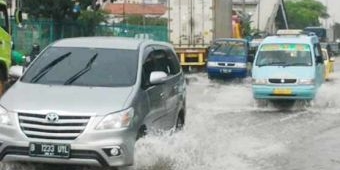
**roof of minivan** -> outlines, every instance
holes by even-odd
[[[135,50],[139,48],[140,45],[144,42],[148,42],[150,43],[154,41],[149,40],[137,39],[133,38],[115,37],[80,37],[78,38],[70,38],[62,39],[51,45],[54,47],[75,47],[96,48],[101,48],[120,49]]]
[[[218,38],[213,41],[241,41],[245,42],[248,41],[244,39],[230,38]]]
[[[266,38],[262,41],[262,44],[270,44],[287,43],[306,44],[309,44],[318,42],[318,38],[315,36],[311,36],[301,35],[299,36],[270,36]]]

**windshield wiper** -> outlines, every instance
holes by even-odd
[[[284,65],[286,66],[310,66],[310,64],[306,63],[291,63],[289,64]]]
[[[90,70],[92,65],[96,59],[98,55],[98,53],[96,53],[88,62],[85,67],[78,72],[70,78],[67,80],[66,81],[64,84],[65,85],[69,85],[73,83],[75,81],[80,77]]]
[[[37,82],[45,75],[56,65],[62,61],[66,58],[71,55],[71,52],[69,52],[57,58],[44,67],[32,78],[30,82],[35,83]]]
[[[269,66],[286,66],[286,62],[271,62],[269,63],[259,64],[258,67]]]

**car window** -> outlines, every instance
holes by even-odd
[[[214,42],[211,48],[211,53],[214,55],[234,56],[245,56],[246,54],[246,42],[240,41],[229,41],[219,40]]]
[[[322,50],[323,59],[325,60],[329,60],[328,59],[327,51],[326,50]]]
[[[179,73],[181,69],[181,68],[177,55],[172,51],[174,50],[168,49],[168,57],[167,55],[169,62],[168,60],[170,68],[170,73],[171,75],[175,75]]]
[[[22,82],[56,85],[67,85],[90,86],[107,87],[126,86],[130,86],[134,84],[136,80],[138,65],[138,54],[137,50],[107,49],[73,48],[75,47],[50,47],[38,57],[22,78]]]
[[[310,66],[312,65],[312,61],[311,52],[309,45],[305,44],[265,44],[260,47],[256,63],[257,66]]]
[[[143,80],[143,86],[147,86],[150,84],[149,79],[150,81],[150,76],[153,71],[160,71],[164,72],[168,75],[176,74],[175,73],[176,69],[175,71],[173,64],[171,62],[170,58],[169,58],[167,53],[163,50],[156,50],[152,52],[147,56],[146,60],[143,65],[143,76],[142,74]]]
[[[320,56],[322,55],[321,51],[321,47],[320,44],[316,44],[315,43],[314,48],[315,57]]]

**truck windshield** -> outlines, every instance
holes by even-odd
[[[316,33],[314,34],[319,38],[321,42],[326,42],[327,34],[327,32],[325,28],[317,27],[316,28],[312,27],[308,27],[304,29],[304,31],[309,33],[310,32]]]
[[[246,56],[247,49],[246,48],[246,43],[242,41],[215,41],[212,47],[211,48],[211,53],[214,55],[233,56]]]
[[[266,45],[262,45],[257,56],[256,65],[261,67],[262,66],[312,66],[312,60],[311,51],[309,45],[305,44],[264,44]]]
[[[1,28],[5,30],[7,33],[8,31],[9,24],[8,19],[8,15],[6,5],[0,4],[0,24]]]
[[[134,84],[137,76],[138,60],[138,54],[137,50],[109,49],[92,49],[86,48],[64,47],[50,47],[42,53],[32,64],[22,78],[22,82],[32,83],[54,85],[68,85],[83,86],[106,87],[119,87],[130,86]]]

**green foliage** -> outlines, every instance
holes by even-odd
[[[73,2],[70,0],[25,0],[23,3],[23,11],[27,12],[30,16],[37,18],[50,18],[57,21],[60,21],[66,18],[70,15],[71,15],[71,10],[73,6]]]
[[[251,20],[251,16],[247,14],[242,14],[241,17],[241,21],[242,33],[243,37],[245,37],[252,36],[255,32],[257,30],[252,29],[251,26],[252,21]]]
[[[92,36],[95,34],[95,30],[96,26],[103,22],[106,22],[108,18],[108,16],[106,12],[100,10],[96,11],[82,11],[78,19],[79,23],[84,26],[85,31],[88,35],[86,36]]]
[[[126,17],[126,21],[125,22],[132,25],[144,25],[144,21],[145,23],[145,25],[154,26],[166,26],[168,21],[167,20],[166,18],[159,18],[149,17],[145,17],[144,20],[142,15],[131,15]]]
[[[320,26],[319,18],[328,18],[329,16],[327,13],[327,9],[322,3],[315,0],[290,0],[285,2],[285,5],[289,23],[291,29],[302,29],[308,26]]]

